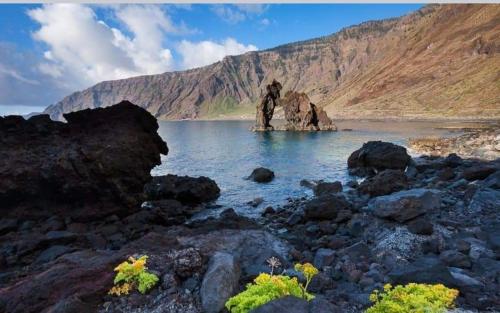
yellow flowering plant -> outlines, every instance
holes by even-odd
[[[307,292],[307,287],[311,280],[319,271],[307,262],[305,265],[297,264],[295,268],[299,271],[303,273],[306,278],[306,286],[303,286],[296,277],[291,277],[284,275],[273,275],[274,268],[276,267],[275,259],[268,262],[271,268],[271,274],[262,273],[257,276],[252,283],[247,284],[246,290],[231,298],[225,304],[226,308],[232,313],[247,313],[256,308],[270,301],[287,296],[293,296],[311,301],[315,296]]]
[[[109,290],[109,294],[119,296],[126,295],[135,288],[141,293],[144,294],[156,285],[159,280],[157,276],[154,274],[147,272],[146,261],[148,257],[144,255],[137,259],[132,257],[118,265],[114,270],[117,272],[114,281],[115,286]]]
[[[307,294],[307,289],[313,277],[319,273],[318,269],[313,266],[313,265],[309,263],[301,264],[299,263],[294,266],[295,270],[302,273],[306,279],[306,283],[303,287],[303,294]]]
[[[404,286],[400,285],[394,287],[390,284],[386,284],[382,292],[375,290],[370,296],[370,300],[375,304],[364,312],[366,313],[441,313],[449,309],[453,308],[455,300],[459,293],[457,290],[448,288],[441,284],[434,284],[436,285],[411,283]]]

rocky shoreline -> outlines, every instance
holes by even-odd
[[[437,156],[446,156],[451,153],[456,153],[462,157],[471,158],[475,158],[493,160],[500,158],[500,126],[495,124],[492,128],[466,130],[463,135],[447,138],[425,138],[409,139],[409,147],[412,152]]]
[[[221,193],[215,181],[205,177],[150,176],[151,169],[160,162],[160,154],[169,153],[166,145],[157,134],[158,124],[149,113],[128,102],[104,109],[88,110],[66,115],[67,124],[52,121],[42,116],[26,120],[9,117],[0,119],[0,155],[5,161],[0,168],[0,199],[2,203],[0,225],[0,312],[145,312],[212,313],[223,312],[226,299],[239,292],[261,272],[269,272],[266,260],[273,256],[281,261],[279,270],[296,276],[293,265],[298,262],[312,262],[320,271],[309,288],[317,297],[309,303],[288,299],[273,301],[259,308],[259,312],[363,312],[370,304],[369,293],[387,283],[402,284],[410,282],[441,283],[461,291],[456,305],[464,312],[494,312],[500,310],[500,223],[498,211],[500,207],[500,160],[461,159],[458,155],[410,157],[404,147],[382,142],[370,142],[352,153],[345,165],[354,179],[344,186],[339,182],[298,182],[313,189],[314,197],[291,199],[286,205],[267,207],[260,218],[252,219],[237,214],[228,207],[218,217],[192,221],[190,216],[207,208]],[[145,295],[136,292],[120,297],[107,295],[113,284],[114,268],[129,256],[148,255],[148,269],[160,278],[158,285]],[[264,183],[274,178],[270,171],[259,169],[248,178]]]

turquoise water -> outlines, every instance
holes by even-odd
[[[300,185],[301,179],[334,181],[339,180],[345,183],[350,178],[347,172],[346,161],[351,152],[357,149],[365,142],[371,140],[383,140],[405,145],[409,137],[449,135],[450,131],[436,128],[446,126],[444,122],[392,122],[344,121],[336,123],[339,129],[349,128],[353,131],[325,132],[249,132],[252,123],[247,121],[191,121],[169,122],[161,121],[159,133],[166,142],[170,151],[167,156],[162,156],[162,164],[152,171],[152,175],[163,175],[168,173],[193,176],[206,176],[215,180],[221,189],[221,196],[216,203],[226,207],[232,207],[236,210],[247,215],[259,214],[267,205],[277,205],[286,203],[286,198],[310,195],[312,191]],[[258,166],[268,167],[275,172],[276,178],[269,184],[258,184],[245,179]],[[265,200],[259,207],[254,208],[245,203],[261,196]]]

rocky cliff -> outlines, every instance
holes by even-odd
[[[330,117],[339,118],[500,118],[499,68],[500,64],[500,5],[468,5],[430,5],[400,18],[366,22],[357,26],[349,27],[329,36],[280,46],[272,49],[226,57],[221,61],[198,69],[103,82],[83,91],[74,93],[46,110],[53,118],[60,119],[65,112],[111,105],[125,99],[144,107],[155,116],[162,119],[205,118],[230,116],[252,118],[257,104],[267,85],[276,77],[282,82],[284,92],[291,90],[308,93],[312,102],[325,109]]]

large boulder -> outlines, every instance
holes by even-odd
[[[173,199],[185,204],[197,204],[214,200],[218,198],[220,194],[220,190],[216,183],[212,179],[203,176],[199,177],[180,176],[169,174],[164,176],[155,176],[149,183],[144,186],[144,190],[147,198],[150,200]]]
[[[480,180],[482,180],[486,178],[498,170],[496,167],[492,166],[477,164],[466,169],[463,173],[463,177],[469,181]]]
[[[100,303],[102,295],[106,293],[112,285],[114,274],[113,269],[124,257],[123,253],[114,251],[95,251],[85,250],[65,255],[59,258],[47,269],[36,274],[21,279],[16,283],[0,289],[0,312],[23,313],[52,312],[51,310],[74,298],[85,299],[87,308],[84,312],[92,312],[97,311],[97,307]]]
[[[0,211],[3,216],[13,216],[25,218],[43,218],[55,215],[70,217],[77,220],[90,220],[113,214],[123,215],[138,210],[143,199],[143,186],[151,179],[150,170],[161,163],[160,154],[167,154],[169,149],[157,133],[158,124],[155,118],[145,110],[126,101],[110,107],[86,110],[65,114],[66,123],[51,121],[48,115],[38,115],[27,120],[19,116],[0,117],[0,178]]]
[[[273,180],[275,176],[274,172],[269,169],[263,167],[259,167],[259,168],[254,169],[248,178],[249,179],[254,181],[258,183],[265,183],[269,182]]]
[[[238,263],[230,253],[218,252],[211,257],[207,271],[204,276],[200,291],[200,294],[202,306],[205,312],[210,313],[216,313],[221,311],[224,307],[225,302],[237,291],[240,274],[240,269]]]
[[[351,210],[352,206],[350,202],[348,202],[344,196],[340,194],[329,194],[321,196],[312,199],[305,204],[304,211],[305,218],[310,219],[326,219],[330,220],[336,218],[338,213],[343,210]]]
[[[483,188],[476,191],[473,195],[468,206],[470,211],[474,212],[489,211],[493,212],[497,212],[498,208],[500,208],[500,190],[493,189],[489,188]]]
[[[293,91],[288,91],[282,99],[281,98],[280,104],[283,108],[285,116],[286,124],[278,129],[292,131],[314,131],[325,130],[336,131],[337,129],[333,122],[327,115],[325,111],[311,102],[307,94]]]
[[[215,230],[208,233],[195,236],[177,238],[178,242],[184,246],[191,246],[199,249],[202,254],[210,254],[215,251],[230,253],[238,260],[241,271],[241,279],[248,281],[253,279],[260,273],[269,271],[269,267],[266,260],[272,257],[278,258],[283,266],[290,266],[289,253],[291,248],[289,244],[265,231],[257,230],[223,229],[221,230]]]
[[[448,287],[458,287],[457,281],[453,277],[446,266],[438,259],[433,257],[421,257],[409,264],[402,264],[397,266],[388,273],[388,275],[392,282],[396,284],[421,283],[432,284],[441,283]]]
[[[318,182],[313,188],[313,191],[316,196],[321,196],[319,195],[338,193],[343,191],[342,183],[338,181],[332,182],[326,182],[320,181],[322,182]]]
[[[323,267],[328,266],[332,264],[335,258],[335,251],[331,249],[321,248],[316,251],[316,252],[313,263],[315,267],[319,268],[317,269],[322,269]]]
[[[441,197],[439,191],[430,189],[411,189],[384,196],[380,196],[372,199],[368,204],[368,208],[372,211],[375,216],[382,218],[392,219],[400,222],[404,222],[426,213],[426,212],[440,208],[441,202]]]
[[[378,173],[374,176],[366,179],[358,186],[358,191],[364,194],[367,194],[371,196],[378,196],[387,195],[392,193],[398,191],[408,188],[408,184],[407,177],[403,171],[397,170],[385,170]]]
[[[410,164],[411,158],[404,147],[396,145],[392,143],[379,141],[370,141],[362,145],[362,147],[351,154],[348,159],[348,168],[351,170],[373,170],[380,171],[388,169],[403,170]]]

